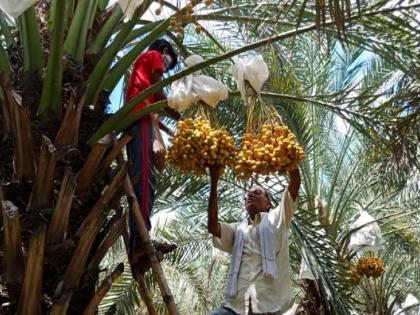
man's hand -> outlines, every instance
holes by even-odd
[[[211,181],[213,184],[213,181],[217,182],[223,170],[223,166],[218,165],[214,165],[210,167],[209,168],[209,169]]]
[[[159,122],[159,128],[173,138],[174,134],[173,130],[168,127],[160,121]]]
[[[165,107],[165,110],[168,115],[173,119],[177,121],[181,118],[181,116],[176,110],[169,107]]]
[[[295,201],[298,195],[299,190],[301,182],[301,179],[299,170],[297,167],[297,169],[290,171],[289,172],[289,176],[290,180],[288,188],[288,190],[293,200]]]
[[[221,236],[221,227],[218,221],[218,213],[217,194],[217,190],[218,180],[221,173],[223,169],[223,167],[217,165],[209,168],[211,181],[211,187],[209,200],[208,213],[208,231],[213,235],[220,238]]]
[[[180,120],[181,116],[177,111],[171,108],[167,107],[165,107],[165,111],[169,116],[175,120]],[[159,71],[155,71],[152,75],[151,79],[152,83],[153,85],[162,81],[162,75]],[[155,102],[158,101],[166,100],[167,98],[163,91],[163,89],[161,89],[161,90],[155,93],[154,96]]]

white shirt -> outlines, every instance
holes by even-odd
[[[253,313],[268,313],[275,312],[284,313],[292,307],[293,303],[293,293],[290,276],[289,253],[289,247],[287,235],[297,202],[293,200],[286,187],[282,201],[279,206],[271,210],[267,213],[260,213],[261,216],[268,215],[269,222],[272,229],[276,235],[277,275],[275,279],[270,278],[263,276],[260,242],[258,227],[262,217],[257,216],[252,224],[248,225],[245,235],[243,252],[239,271],[238,280],[237,295],[232,299],[226,299],[224,305],[239,314],[248,314],[250,299]],[[213,245],[217,248],[228,253],[232,254],[233,247],[238,223],[231,224],[221,223],[221,238],[213,237]]]

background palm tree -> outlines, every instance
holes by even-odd
[[[308,156],[302,166],[303,186],[300,205],[293,226],[292,260],[294,271],[298,269],[302,247],[307,252],[312,271],[317,276],[324,301],[322,307],[332,313],[345,314],[352,308],[364,309],[352,303],[359,294],[349,284],[346,272],[351,259],[340,252],[346,225],[362,207],[376,215],[395,247],[405,251],[413,265],[418,251],[418,211],[418,181],[418,154],[417,147],[419,124],[418,87],[418,4],[383,1],[350,4],[346,1],[335,1],[322,6],[319,1],[267,1],[215,1],[209,8],[198,5],[191,16],[185,15],[186,10],[166,2],[168,17],[145,20],[143,15],[153,2],[145,1],[128,20],[118,4],[109,5],[108,1],[51,1],[43,0],[15,20],[1,13],[0,80],[1,95],[0,128],[2,132],[1,168],[2,234],[2,280],[7,286],[1,297],[5,312],[30,309],[32,314],[49,312],[81,314],[92,298],[97,284],[103,277],[99,263],[123,229],[125,208],[120,205],[122,179],[125,173],[124,167],[115,177],[108,171],[112,161],[127,139],[122,137],[114,147],[104,136],[112,131],[121,131],[134,121],[127,114],[131,107],[149,94],[183,76],[200,69],[235,88],[228,72],[231,57],[257,48],[270,66],[271,77],[263,92],[264,98],[274,105],[305,147]],[[214,256],[205,228],[208,186],[205,178],[193,178],[168,167],[160,178],[157,208],[175,214],[158,235],[180,245],[165,269],[181,313],[193,312],[200,314],[219,304],[223,296],[223,278],[229,261],[225,256]],[[205,56],[207,61],[173,75],[142,93],[107,120],[106,110],[109,93],[128,72],[132,62],[153,40],[165,34],[172,39],[183,58],[194,52]],[[245,183],[238,182],[227,172],[220,186],[222,218],[227,221],[237,220],[242,214],[242,196]],[[245,114],[237,93],[233,93],[228,101],[218,107],[218,118],[238,140],[245,128]],[[112,292],[114,299],[123,295],[139,302],[126,270]],[[173,13],[185,28],[186,37],[182,43],[169,18]],[[106,270],[112,271],[125,256],[119,255],[104,260]],[[344,135],[335,129],[339,118],[349,125]],[[286,184],[281,177],[273,177],[267,185]],[[418,281],[418,273],[404,275],[404,281]],[[136,307],[127,302],[119,311],[128,313]],[[197,23],[204,28],[200,35],[193,33]],[[308,294],[300,291],[296,280],[297,294],[305,300]],[[147,279],[151,288],[157,288],[152,276]],[[151,107],[158,110],[167,104],[161,102]],[[100,310],[108,312],[111,301]]]
[[[375,313],[374,307],[386,315],[388,296],[398,294],[400,302],[410,292],[418,292],[418,285],[405,286],[406,282],[415,284],[417,275],[407,273],[397,281],[388,274],[397,275],[399,271],[392,265],[398,262],[395,255],[401,256],[404,251],[407,255],[404,261],[409,270],[418,264],[418,246],[410,241],[418,235],[418,210],[418,195],[409,193],[413,188],[409,185],[391,185],[392,180],[387,173],[378,173],[378,162],[373,162],[368,152],[372,142],[351,125],[346,126],[327,108],[302,102],[279,102],[275,105],[305,145],[307,157],[302,166],[303,176],[303,187],[300,198],[301,202],[292,227],[292,265],[296,276],[299,271],[302,247],[308,255],[310,267],[319,280],[320,294],[325,301],[311,306],[308,296],[314,293],[303,283],[303,292],[299,290],[299,279],[295,278],[296,293],[302,302],[303,312],[319,314],[322,306],[325,312],[346,314],[353,310],[363,313]],[[189,177],[168,168],[160,180],[157,208],[164,213],[175,213],[175,217],[162,225],[157,232],[159,236],[180,245],[166,269],[182,292],[177,301],[179,306],[196,314],[204,314],[221,303],[223,298],[219,284],[228,267],[229,258],[212,252],[210,242],[206,229],[208,186],[206,180]],[[387,251],[382,254],[386,261],[388,270],[381,283],[389,288],[387,298],[376,299],[378,306],[373,306],[372,297],[361,289],[366,282],[357,287],[350,281],[349,268],[354,259],[346,254],[342,249],[348,237],[350,223],[354,221],[361,209],[367,210],[378,218],[386,237]],[[314,88],[321,94],[334,93],[326,89],[342,85],[340,81],[352,80],[353,68],[362,61],[357,58],[360,54],[357,50],[336,56],[319,58],[325,69],[315,63],[320,52],[313,50],[313,55],[308,53],[308,64],[319,70],[312,74],[319,79],[319,74],[326,73],[324,80],[315,80],[308,71],[294,76],[299,83],[316,82]],[[221,185],[220,215],[225,222],[235,222],[243,216],[242,198],[245,186],[226,174]],[[241,105],[236,98],[232,98],[219,109],[219,121],[240,136],[245,128]],[[277,187],[277,200],[280,195],[277,183],[285,184],[283,177],[275,177],[266,186]],[[404,249],[395,247],[395,238],[401,238],[400,244],[411,244]],[[276,69],[272,67],[270,81],[277,82]],[[109,295],[109,303],[114,303],[119,296],[118,293]],[[363,81],[367,75],[363,72],[356,79]],[[369,68],[370,60],[363,60],[363,67]],[[213,268],[222,262],[223,268]],[[306,64],[303,57],[298,64]],[[129,304],[129,300],[124,299],[120,302]],[[233,121],[231,116],[240,118]],[[188,290],[183,286],[187,282]]]

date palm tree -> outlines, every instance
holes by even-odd
[[[301,314],[346,314],[352,311],[369,314],[377,311],[381,314],[391,314],[388,302],[395,304],[393,297],[398,296],[398,303],[410,293],[418,294],[417,275],[413,272],[418,264],[418,242],[413,242],[418,234],[418,196],[412,193],[417,189],[404,180],[396,184],[391,171],[383,172],[383,159],[391,159],[384,153],[382,159],[372,159],[372,140],[358,131],[357,126],[345,125],[337,114],[331,111],[327,102],[320,104],[300,98],[284,99],[284,95],[265,92],[264,96],[267,102],[273,103],[289,126],[293,128],[305,148],[307,157],[302,166],[303,181],[299,206],[292,225],[291,255],[294,283]],[[163,222],[156,232],[161,238],[178,243],[178,249],[163,265],[178,293],[174,292],[180,310],[195,314],[205,314],[222,303],[229,257],[214,252],[206,229],[208,193],[209,184],[206,178],[195,178],[168,168],[159,181],[156,209],[164,217],[169,214],[170,218]],[[276,75],[288,73],[287,68],[278,69],[271,67],[271,74],[268,86],[274,91],[274,84],[282,84],[280,90],[295,95],[294,89],[314,89],[321,95],[335,94],[334,89],[341,89],[344,82],[372,80],[376,73],[394,72],[395,68],[376,58],[360,58],[360,49],[341,50],[332,56],[321,56],[317,49],[301,49],[309,46],[317,38],[306,38],[296,42],[296,50],[306,51],[290,66],[295,74],[281,80]],[[379,221],[387,244],[381,256],[386,262],[387,270],[376,286],[382,289],[376,293],[367,280],[356,286],[351,280],[349,272],[357,257],[345,250],[350,234],[349,228],[361,209],[368,211]],[[227,173],[222,179],[220,187],[220,217],[226,222],[236,222],[243,217],[243,196],[246,187]],[[136,304],[133,280],[128,277],[106,297],[100,309],[105,313],[111,305],[115,305],[117,314],[132,313],[142,304]],[[218,111],[218,120],[238,137],[244,133],[243,105],[234,94]],[[317,280],[299,280],[297,276],[302,258],[302,248],[307,253],[310,267]],[[281,189],[285,184],[285,179],[279,175],[266,184],[278,201]],[[384,84],[390,76],[378,75],[373,88]],[[415,166],[409,176],[418,176]],[[373,69],[372,64],[379,63],[383,66]],[[401,270],[401,258],[407,270]],[[318,70],[312,72],[310,66]],[[150,277],[151,288],[154,282]],[[270,52],[265,56],[269,60]]]

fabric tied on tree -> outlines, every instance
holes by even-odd
[[[142,0],[118,0],[120,6],[126,18],[131,19],[135,11],[139,6],[143,4],[144,1]]]
[[[350,226],[350,229],[355,231],[351,235],[349,246],[352,250],[376,251],[382,248],[383,241],[380,228],[378,224],[374,218],[370,214],[365,211],[361,211],[360,215],[356,221]]]
[[[188,109],[199,101],[201,101],[214,108],[215,108],[220,101],[227,99],[228,95],[228,90],[225,85],[213,78],[206,75],[203,75],[198,71],[183,78],[172,83],[170,91],[167,97],[168,101],[168,106],[179,112],[182,112]],[[186,68],[188,68],[204,61],[203,58],[197,55],[193,55],[185,59]]]
[[[314,275],[309,265],[314,262],[309,260],[306,250],[302,246],[301,251],[302,255],[300,268],[299,275],[299,279],[305,279],[314,280],[318,279]],[[321,244],[326,244],[324,243],[323,243],[322,239],[326,237],[325,232],[325,230],[321,227],[321,223],[317,220],[312,224],[314,225],[318,240]],[[320,199],[319,196],[316,196],[315,200],[320,213],[323,213],[323,203]]]
[[[388,308],[392,308],[391,309],[392,314],[403,315],[419,315],[420,313],[420,303],[419,301],[413,294],[409,293],[406,298],[402,304],[399,304],[394,296],[392,294],[390,297],[387,304]]]
[[[269,72],[268,67],[261,55],[258,55],[246,58],[242,58],[234,57],[234,64],[230,70],[236,81],[238,89],[240,92],[243,100],[246,101],[247,93],[246,88],[245,81],[247,81],[254,91],[259,94],[262,86],[269,76]]]
[[[38,2],[40,0],[22,0],[18,1],[14,0],[0,0],[0,9],[7,13],[10,17],[17,18],[29,8]]]
[[[303,248],[302,250],[302,256],[300,270],[299,275],[299,279],[305,279],[314,280],[316,279],[313,274],[307,262],[308,262],[308,258],[305,250]]]

